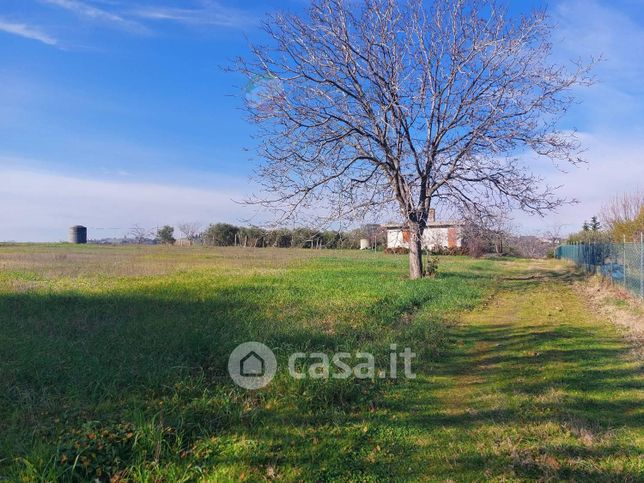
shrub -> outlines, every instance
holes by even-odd
[[[398,247],[394,248],[386,248],[383,253],[390,254],[406,254],[410,253],[408,248],[401,247]]]
[[[157,230],[156,239],[157,243],[170,244],[174,244],[176,240],[173,235],[174,233],[174,227],[166,225]]]
[[[203,242],[207,245],[222,246],[231,246],[235,244],[236,238],[240,230],[239,227],[225,223],[218,223],[216,224],[212,224],[206,229],[202,235]]]
[[[432,255],[466,255],[470,252],[464,247],[453,247],[435,246],[428,252]]]
[[[438,271],[439,260],[438,257],[434,256],[430,258],[429,258],[426,265],[426,275],[430,277],[435,277]]]

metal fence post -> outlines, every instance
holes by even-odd
[[[627,280],[626,259],[626,235],[623,235],[623,271],[624,283],[624,287],[627,288]]]
[[[640,232],[640,298],[644,300],[644,232]]]

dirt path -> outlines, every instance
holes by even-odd
[[[644,477],[642,418],[643,399],[641,370],[626,341],[614,326],[591,313],[573,288],[568,273],[548,271],[544,265],[531,267],[531,276],[509,276],[502,290],[486,308],[469,313],[453,331],[458,349],[435,368],[435,376],[427,384],[427,392],[432,401],[423,408],[428,432],[418,438],[424,460],[435,477],[455,480],[512,479],[552,479],[616,481],[636,481]]]

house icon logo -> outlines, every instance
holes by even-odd
[[[254,351],[251,351],[245,356],[240,360],[240,374],[245,377],[263,376],[265,371],[265,360]]]
[[[275,374],[277,367],[277,363],[274,353],[264,344],[257,342],[247,342],[239,345],[231,352],[228,363],[228,370],[231,377],[235,383],[241,387],[248,389],[258,389],[267,385],[271,381]]]

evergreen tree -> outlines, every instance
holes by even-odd
[[[172,244],[176,241],[173,235],[174,233],[174,227],[166,225],[157,230],[156,238],[157,242],[165,244]]]

